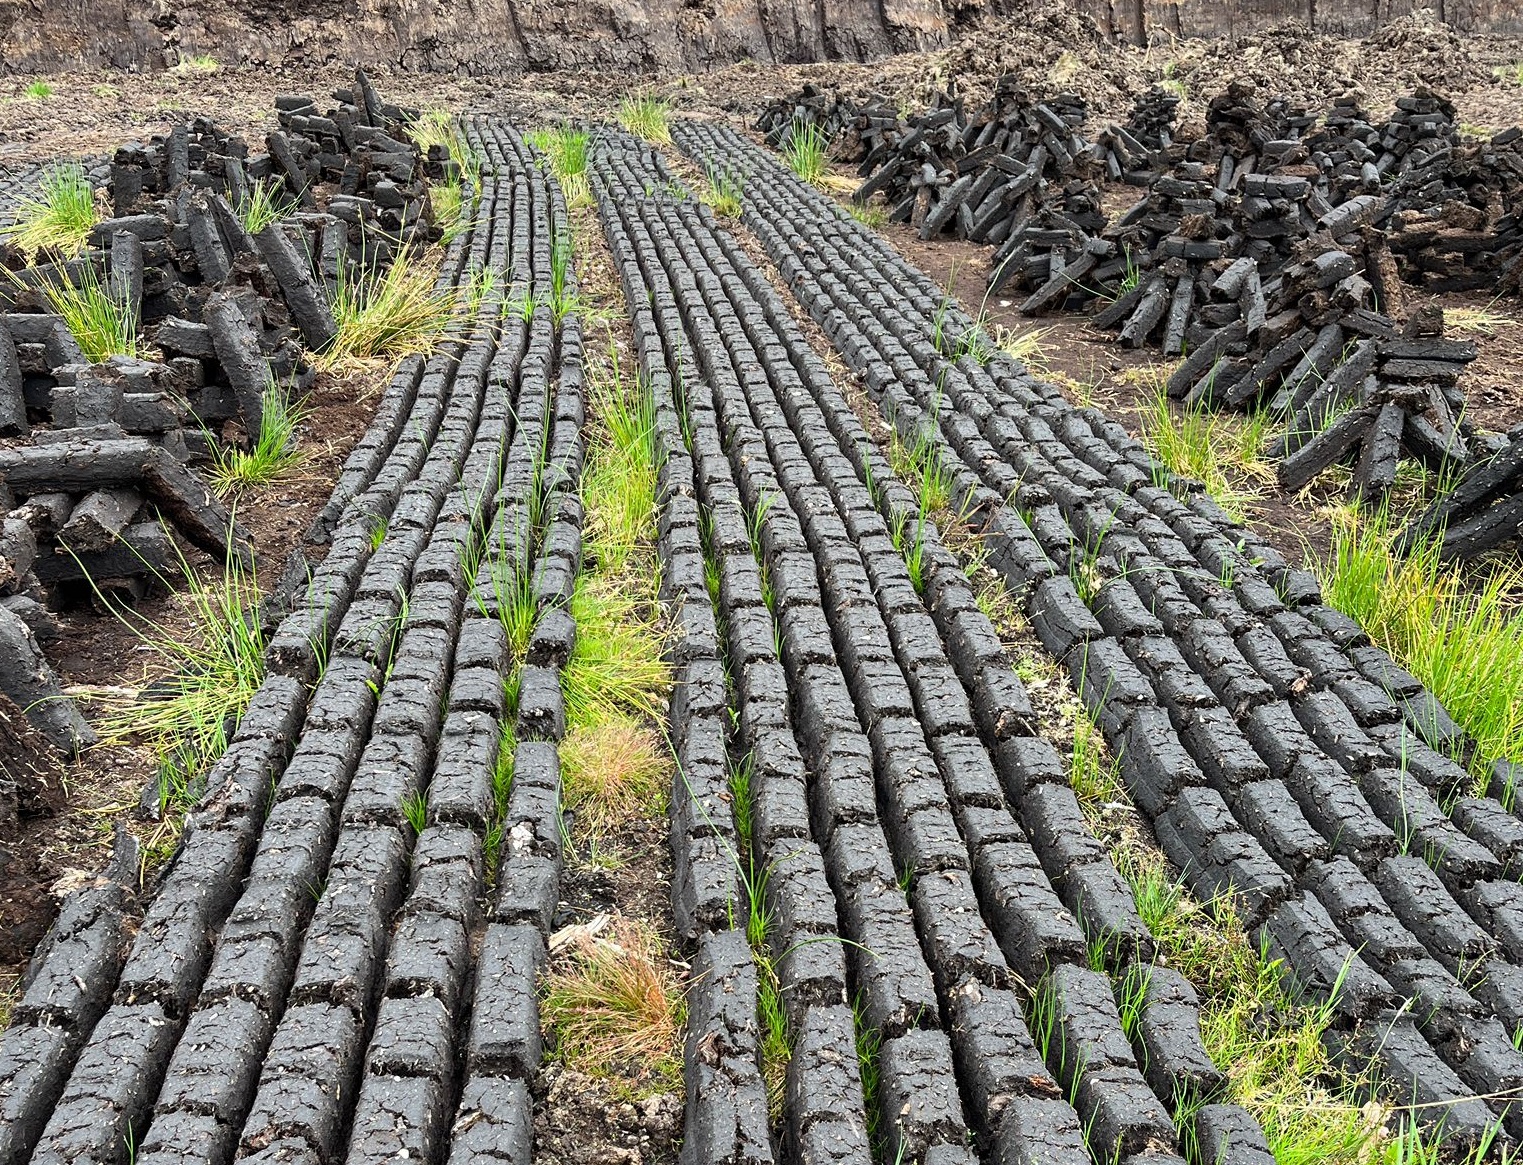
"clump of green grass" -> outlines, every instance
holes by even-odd
[[[261,181],[255,183],[239,202],[236,212],[245,229],[251,234],[257,234],[269,226],[287,217],[293,209],[292,204],[280,197],[272,184]]]
[[[1046,375],[1050,364],[1050,350],[1044,342],[1052,327],[1035,327],[1018,333],[998,325],[994,331],[994,343],[997,350],[1019,362],[1038,375]]]
[[[55,91],[51,84],[41,79],[28,84],[24,90],[24,95],[29,98],[39,100],[45,99],[53,95]]]
[[[42,290],[51,310],[61,317],[86,357],[92,362],[101,362],[114,355],[136,356],[138,352],[137,318],[132,308],[117,298],[111,286],[100,279],[93,266],[86,265],[76,284],[61,280],[45,283]]]
[[[166,822],[172,809],[188,809],[196,779],[225,751],[230,731],[265,678],[264,643],[253,612],[260,596],[255,575],[230,557],[219,576],[202,577],[181,557],[177,566],[185,584],[175,587],[175,614],[162,621],[96,594],[165,676],[153,682],[152,691],[112,705],[98,725],[102,744],[119,744],[131,739],[147,741],[158,758],[160,806]]]
[[[889,210],[877,199],[862,202],[852,199],[847,202],[847,210],[857,222],[870,229],[881,229],[889,221]]]
[[[827,172],[826,155],[828,143],[823,130],[813,123],[795,122],[782,147],[783,158],[795,175],[808,184],[817,186],[822,183]]]
[[[622,100],[618,112],[618,122],[622,128],[654,145],[671,145],[670,122],[671,107],[670,103],[649,93],[631,93]]]
[[[728,171],[712,165],[705,165],[705,174],[707,185],[701,200],[718,215],[725,217],[739,217],[743,208],[743,181]]]
[[[220,69],[220,63],[216,57],[208,54],[197,54],[186,56],[182,56],[178,63],[170,70],[174,74],[182,76],[209,76],[214,74]]]
[[[442,229],[445,243],[453,240],[467,224],[466,212],[473,196],[472,192],[480,188],[482,159],[469,142],[456,119],[450,112],[440,109],[430,109],[424,111],[408,128],[417,146],[426,154],[433,146],[442,146],[455,164],[454,172],[445,181],[432,183],[429,191],[434,220]]]
[[[224,497],[243,488],[266,485],[284,475],[301,462],[304,456],[298,447],[297,428],[306,418],[306,410],[279,386],[271,381],[262,393],[261,427],[249,449],[227,448],[214,443],[213,463],[210,475],[214,490]]]
[[[83,249],[97,220],[93,189],[82,167],[71,163],[51,168],[41,177],[41,197],[23,201],[18,210],[16,221],[3,229],[5,238],[30,258],[42,251],[55,251],[67,257],[76,255]]]
[[[341,266],[333,308],[338,332],[319,362],[330,368],[346,360],[396,356],[432,351],[445,335],[455,316],[453,292],[436,288],[437,270],[433,264],[421,261],[407,248],[402,248],[381,276],[369,276],[358,265]]]
[[[627,576],[583,575],[577,579],[570,608],[577,627],[576,644],[561,677],[568,727],[592,727],[623,715],[643,715],[659,721],[671,683],[670,667],[663,655],[664,638],[656,611],[654,592],[641,594],[639,582]]]
[[[619,918],[603,933],[582,936],[545,976],[541,986],[541,1014],[552,1039],[554,1054],[566,1065],[596,1077],[625,1076],[647,1091],[668,1091],[681,1088],[680,1036],[686,1021],[686,1002],[656,932],[634,920]]]
[[[547,158],[569,208],[574,209],[592,204],[587,155],[589,136],[587,130],[562,123],[558,126],[536,131],[528,135],[528,142]]]
[[[601,571],[619,573],[654,536],[658,471],[653,401],[643,385],[625,383],[615,343],[610,338],[607,360],[588,367],[589,398],[594,421],[587,464],[581,487],[588,528],[588,546]]]
[[[1504,66],[1499,66],[1494,69],[1494,74],[1502,81],[1523,87],[1523,59]]]
[[[1143,437],[1163,466],[1177,475],[1201,481],[1222,508],[1235,517],[1242,517],[1248,504],[1259,494],[1254,482],[1265,479],[1272,473],[1261,454],[1271,417],[1267,411],[1256,412],[1241,420],[1200,407],[1176,410],[1161,385],[1144,406],[1140,421]]]
[[[1443,561],[1439,537],[1419,540],[1403,555],[1397,547],[1399,532],[1388,510],[1382,508],[1366,515],[1348,514],[1335,527],[1330,555],[1318,568],[1326,601],[1358,622],[1370,636],[1431,690],[1450,715],[1477,742],[1473,768],[1482,783],[1491,764],[1498,759],[1523,760],[1523,617],[1516,598],[1523,590],[1523,568],[1511,562],[1468,571]]]

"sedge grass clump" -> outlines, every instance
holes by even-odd
[[[98,725],[102,743],[110,745],[136,739],[148,743],[158,757],[161,810],[180,807],[199,776],[225,751],[231,729],[265,679],[264,641],[254,614],[260,596],[254,572],[230,557],[219,574],[203,577],[181,556],[177,565],[185,584],[174,587],[176,614],[160,620],[96,594],[165,676],[154,680],[148,693],[112,704]]]
[[[473,192],[480,189],[482,160],[479,154],[470,144],[459,123],[449,111],[435,108],[424,111],[408,128],[420,150],[426,154],[435,147],[441,147],[454,164],[443,181],[431,183],[429,191],[434,220],[442,229],[446,244],[454,239],[468,223],[467,210],[474,196]]]
[[[743,181],[732,172],[712,164],[705,164],[706,187],[701,200],[712,209],[716,215],[733,218],[739,216],[743,208]]]
[[[853,219],[865,227],[876,230],[886,225],[889,220],[889,209],[878,200],[859,201],[852,199],[847,204],[847,209]]]
[[[251,234],[256,235],[271,225],[289,216],[295,205],[281,198],[272,184],[261,181],[255,183],[239,201],[236,212],[245,229]]]
[[[66,257],[77,255],[84,247],[97,220],[94,191],[82,166],[67,164],[54,167],[44,173],[40,181],[40,197],[26,199],[21,203],[14,223],[4,228],[5,238],[31,259],[42,251],[55,252]]]
[[[620,572],[654,536],[658,471],[653,400],[641,383],[626,384],[615,344],[610,340],[607,360],[589,368],[588,380],[593,426],[587,466],[582,482],[582,495],[589,528],[588,546],[601,571]]]
[[[568,208],[573,209],[592,205],[588,167],[588,147],[589,137],[587,129],[564,124],[536,131],[528,135],[529,143],[547,158],[552,172],[560,186]]]
[[[1387,508],[1363,515],[1344,515],[1335,527],[1330,555],[1318,568],[1327,602],[1357,621],[1370,637],[1429,688],[1451,717],[1476,741],[1473,769],[1483,788],[1490,766],[1499,759],[1523,760],[1523,616],[1516,601],[1523,590],[1523,568],[1512,562],[1468,570],[1444,561],[1440,537],[1419,540],[1401,552],[1399,532]]]
[[[83,353],[92,362],[101,362],[115,355],[134,356],[138,355],[137,317],[131,306],[120,299],[111,285],[100,278],[93,266],[85,265],[76,282],[71,283],[61,279],[44,283],[42,290],[49,307],[61,317]]]
[[[576,643],[561,677],[568,727],[591,727],[625,715],[646,716],[658,721],[664,712],[671,681],[670,667],[664,657],[664,636],[657,611],[653,586],[644,595],[633,577],[582,574],[578,579],[572,595],[571,610],[577,629]]]
[[[812,123],[794,122],[781,150],[787,166],[803,181],[814,186],[822,184],[827,171],[826,159],[828,142],[822,128]]]
[[[357,264],[342,264],[332,306],[338,334],[321,355],[321,363],[328,369],[347,360],[431,352],[446,335],[456,314],[452,290],[437,288],[438,268],[404,247],[398,251],[386,271],[376,277]]]
[[[40,79],[28,84],[24,90],[24,96],[36,100],[42,100],[52,96],[55,91],[53,86],[49,83]]]
[[[1241,421],[1200,407],[1175,410],[1161,384],[1144,406],[1140,421],[1143,437],[1161,464],[1172,473],[1201,481],[1226,512],[1241,519],[1248,504],[1259,494],[1255,481],[1265,479],[1272,473],[1261,455],[1271,416],[1266,410],[1251,415]]]
[[[556,1057],[567,1066],[597,1078],[624,1077],[641,1093],[680,1090],[681,1072],[680,1040],[686,1021],[686,1001],[656,932],[633,919],[617,918],[599,933],[580,933],[541,980],[541,1014]]]
[[[306,420],[306,411],[300,403],[292,400],[288,393],[273,382],[268,383],[262,395],[260,429],[249,449],[225,448],[214,443],[213,463],[210,476],[215,491],[223,497],[244,488],[266,485],[278,479],[300,463],[304,455],[298,447],[297,429]]]
[[[669,102],[648,93],[631,93],[622,100],[618,112],[618,122],[622,128],[653,145],[671,145],[670,121],[671,107]]]
[[[647,724],[629,715],[615,715],[595,725],[571,729],[560,746],[563,805],[574,814],[574,836],[595,839],[608,835],[621,824],[637,818],[656,818],[664,816],[670,781],[670,764],[660,735]]]

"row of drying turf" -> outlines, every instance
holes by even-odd
[[[1057,752],[1036,735],[1032,706],[955,558],[923,527],[920,554],[908,560],[895,539],[916,509],[760,270],[646,147],[621,133],[598,136],[590,159],[602,217],[632,315],[643,377],[653,392],[661,469],[663,589],[680,623],[678,688],[671,714],[682,775],[672,811],[677,926],[698,947],[689,1021],[685,1161],[1079,1162],[1174,1152],[1179,1135],[1171,1118],[1218,1096],[1224,1082],[1202,1048],[1194,992],[1179,974],[1158,967],[1134,1005],[1141,1022],[1125,1032],[1118,1007],[1129,967],[1153,948],[1125,883],[1087,828]],[[1269,1160],[1262,1132],[1241,1107],[1208,1103],[1192,1117],[1201,1138],[1236,1163]],[[777,1026],[792,1052],[767,1112]]]
[[[1327,1037],[1356,1072],[1371,1064],[1393,1103],[1422,1105],[1421,1118],[1472,1140],[1501,1119],[1515,1135],[1523,1132],[1523,1058],[1511,1039],[1523,1021],[1523,826],[1513,794],[1518,766],[1498,764],[1482,797],[1462,764],[1473,747],[1430,693],[1370,643],[1353,622],[1322,603],[1315,580],[1225,515],[1193,482],[1175,479],[1104,415],[1067,404],[1058,390],[1002,356],[980,360],[974,323],[886,244],[735,134],[703,125],[684,125],[675,139],[701,163],[743,185],[745,223],[906,442],[924,442],[951,475],[956,503],[983,532],[996,566],[1025,598],[1035,632],[1064,664],[1120,759],[1125,786],[1200,899],[1232,893],[1250,929],[1310,998],[1332,998],[1340,1021]],[[1011,790],[1014,801],[1042,814],[1038,786]]]
[[[581,338],[574,316],[556,322],[555,250],[566,229],[564,206],[515,131],[483,119],[465,127],[484,160],[480,197],[470,225],[451,246],[439,283],[461,298],[468,322],[433,354],[403,362],[346,467],[318,532],[331,531],[329,551],[268,648],[269,671],[189,820],[183,845],[129,941],[118,890],[92,888],[64,905],[60,924],[38,955],[0,1047],[0,1163],[316,1162],[527,1160],[531,1123],[526,1079],[540,1059],[533,976],[558,893],[559,666],[570,652],[567,619],[542,616],[518,671],[503,624],[529,604],[545,613],[566,607],[580,554]],[[511,758],[497,756],[505,728],[519,741]]]

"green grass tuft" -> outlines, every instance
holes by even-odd
[[[1259,491],[1254,482],[1268,479],[1272,473],[1261,454],[1272,416],[1264,410],[1240,419],[1201,407],[1176,410],[1160,384],[1143,409],[1140,420],[1143,438],[1163,466],[1176,475],[1201,481],[1225,512],[1240,519]]]
[[[827,140],[823,131],[813,123],[795,122],[783,143],[782,152],[786,164],[802,181],[815,186],[822,184],[827,170]]]
[[[251,234],[257,234],[269,226],[289,216],[294,209],[294,204],[282,199],[276,192],[273,184],[261,181],[255,183],[236,207],[236,212],[245,229]]]
[[[530,144],[548,159],[553,174],[560,186],[569,209],[592,205],[587,156],[589,136],[587,130],[564,124],[532,132],[526,137]]]
[[[23,200],[18,210],[16,222],[4,228],[4,237],[30,258],[42,251],[55,251],[67,257],[77,255],[84,247],[97,219],[93,189],[82,167],[71,163],[51,168],[41,177],[41,198]]]
[[[1318,567],[1327,603],[1355,619],[1374,640],[1431,690],[1449,714],[1478,744],[1472,767],[1483,787],[1491,764],[1498,759],[1523,760],[1523,619],[1516,598],[1523,590],[1523,567],[1510,563],[1469,570],[1444,562],[1438,537],[1419,542],[1403,557],[1395,547],[1399,531],[1385,508],[1368,515],[1347,515],[1336,527],[1329,557]]]
[[[215,443],[210,477],[215,491],[223,497],[244,488],[266,485],[288,472],[303,460],[304,454],[298,449],[297,430],[307,417],[303,405],[292,401],[286,391],[272,382],[267,385],[262,396],[262,414],[260,430],[250,449],[227,448]]]
[[[346,360],[431,352],[446,334],[456,315],[453,290],[436,288],[437,267],[403,247],[382,276],[372,277],[355,264],[342,266],[333,308],[338,333],[321,357],[320,363],[328,369]]]
[[[618,112],[618,122],[622,128],[653,145],[671,145],[670,122],[671,106],[669,102],[648,93],[631,93],[622,100]]]
[[[49,282],[43,286],[43,294],[51,309],[61,317],[86,357],[92,362],[101,362],[114,355],[137,356],[138,350],[136,314],[116,298],[109,284],[102,282],[92,265],[83,268],[79,283]]]
[[[574,650],[561,676],[568,727],[593,727],[620,716],[644,715],[658,721],[663,715],[671,681],[670,667],[664,657],[664,636],[655,614],[654,593],[640,595],[638,585],[629,577],[594,577],[587,574],[578,577],[570,608],[578,630]]]
[[[593,422],[587,467],[580,486],[588,525],[588,548],[600,571],[618,573],[654,538],[658,471],[653,400],[642,384],[626,384],[615,343],[610,338],[607,362],[588,366],[588,386]]]
[[[701,200],[712,209],[717,216],[736,218],[740,216],[744,203],[744,185],[742,180],[726,170],[712,165],[705,165],[706,188]]]
[[[26,97],[39,100],[48,98],[54,94],[55,90],[51,84],[42,80],[37,80],[27,85],[24,91]]]

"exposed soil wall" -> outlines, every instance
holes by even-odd
[[[942,47],[971,24],[996,25],[1030,15],[1030,0],[577,0],[242,0],[0,0],[0,72],[32,72],[72,66],[158,69],[186,54],[212,54],[225,63],[287,66],[358,62],[421,70],[510,75],[528,71],[590,69],[651,73],[692,72],[745,60],[781,65],[827,60],[859,61]],[[1364,36],[1409,15],[1420,6],[1408,0],[1069,0],[1107,39],[1138,44],[1177,37],[1246,35],[1294,19],[1326,34]],[[1523,33],[1523,10],[1511,0],[1429,0],[1433,15],[1460,32]]]

